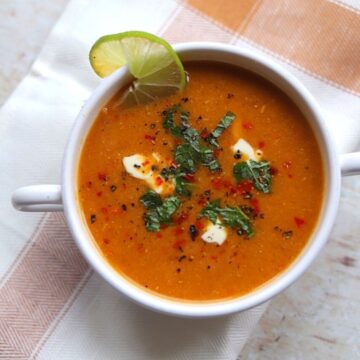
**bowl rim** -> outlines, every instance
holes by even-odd
[[[264,303],[291,285],[309,266],[326,242],[336,217],[340,194],[340,167],[333,140],[326,126],[320,109],[314,98],[300,81],[280,65],[274,62],[267,56],[251,50],[240,48],[236,46],[212,42],[192,42],[173,45],[175,49],[183,61],[198,60],[213,60],[219,62],[229,63],[255,72],[277,85],[291,97],[298,97],[305,107],[302,111],[308,112],[308,120],[321,144],[327,182],[324,198],[321,219],[306,248],[288,268],[274,278],[249,293],[233,299],[202,302],[185,301],[160,296],[143,289],[114,270],[100,253],[91,237],[77,205],[76,188],[77,167],[80,152],[85,136],[103,105],[108,101],[111,94],[129,80],[129,74],[126,68],[122,68],[103,80],[86,102],[76,119],[70,133],[64,155],[62,170],[62,194],[65,216],[73,237],[82,254],[91,266],[113,287],[133,301],[155,311],[182,317],[209,317],[220,316],[243,311]],[[234,64],[233,58],[249,66]]]

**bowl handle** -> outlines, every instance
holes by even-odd
[[[12,203],[15,208],[21,211],[32,212],[47,212],[62,211],[63,209],[61,190],[61,185],[34,185],[19,188],[13,193],[12,198]]]
[[[360,152],[356,152],[352,153],[349,153],[341,155],[340,156],[340,162],[341,172],[342,176],[356,175],[360,175]]]

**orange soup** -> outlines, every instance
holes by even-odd
[[[212,300],[236,297],[248,293],[285,270],[303,250],[317,222],[322,204],[324,180],[320,150],[312,130],[301,112],[285,94],[266,80],[252,73],[226,65],[202,62],[185,63],[190,80],[182,93],[145,105],[122,110],[117,104],[121,91],[102,109],[85,140],[78,168],[78,199],[89,229],[102,254],[117,271],[141,287],[165,296],[187,300]]]

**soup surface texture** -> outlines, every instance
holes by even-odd
[[[324,185],[322,161],[318,145],[310,127],[302,114],[287,96],[267,81],[249,72],[225,65],[201,62],[184,64],[190,78],[184,92],[156,102],[124,110],[117,105],[121,91],[100,112],[84,143],[78,170],[78,200],[89,229],[102,254],[117,271],[148,290],[170,297],[188,300],[211,300],[235,297],[247,293],[266,282],[287,268],[302,251],[316,225],[321,208]],[[202,163],[196,164],[196,171],[179,174],[179,162],[174,160],[174,151],[184,144],[195,147],[194,141],[209,150],[221,170]],[[265,165],[256,178],[238,179],[233,175],[235,165],[247,161],[247,165]],[[159,212],[153,209],[171,196],[176,210],[170,217],[171,223],[159,219]],[[220,134],[209,135],[226,113],[236,119]],[[229,212],[215,212],[217,225],[213,225],[202,209],[214,205],[217,198],[220,202],[216,205]],[[139,199],[152,188],[161,194],[161,201],[153,191],[149,196],[156,203],[150,210]],[[175,175],[191,194],[177,194],[175,188]],[[242,220],[234,225],[227,217],[233,210],[242,216]],[[179,125],[180,135],[167,123],[170,113]],[[198,130],[184,141],[184,131],[189,128]],[[186,155],[181,159],[185,162],[192,157]],[[145,180],[135,171],[142,171]],[[180,119],[181,111],[186,119]]]

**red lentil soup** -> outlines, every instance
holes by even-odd
[[[117,271],[140,286],[165,296],[187,300],[210,300],[232,298],[248,293],[285,270],[303,250],[317,223],[322,203],[324,184],[323,166],[319,147],[311,128],[301,112],[285,94],[269,82],[252,73],[223,64],[190,62],[185,64],[190,79],[183,93],[148,104],[122,110],[117,104],[121,91],[101,110],[86,138],[78,167],[78,199],[89,229],[102,254]],[[125,158],[134,160],[137,153],[139,164],[133,163],[134,171],[141,171],[147,180],[134,176],[125,165]],[[210,233],[217,226],[221,234],[218,242],[210,243],[220,234]],[[243,138],[243,144],[236,150],[233,145]],[[219,123],[226,113],[229,122]],[[210,234],[204,241],[204,235],[209,229]]]

